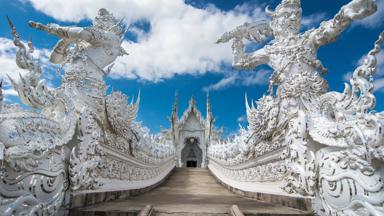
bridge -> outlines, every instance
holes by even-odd
[[[126,25],[106,9],[100,9],[91,26],[86,28],[29,22],[30,26],[60,38],[49,59],[52,63],[66,65],[61,85],[57,89],[47,86],[41,76],[44,68],[35,57],[32,42],[24,43],[12,22],[8,19],[16,48],[16,64],[24,72],[15,77],[8,77],[8,81],[19,95],[21,102],[32,109],[27,109],[17,104],[5,104],[0,81],[0,211],[3,216],[24,215],[141,215],[218,215],[309,215],[313,212],[321,216],[332,215],[384,215],[384,112],[374,112],[376,99],[373,93],[374,77],[378,64],[378,57],[384,38],[383,31],[361,65],[355,69],[343,92],[329,91],[321,72],[327,71],[317,58],[317,48],[335,40],[353,21],[374,13],[378,9],[374,0],[350,0],[334,18],[321,23],[319,28],[300,34],[301,0],[283,0],[274,11],[266,9],[266,14],[272,17],[272,23],[266,20],[243,24],[224,34],[216,43],[232,42],[235,67],[249,69],[265,63],[275,70],[270,77],[270,91],[254,103],[245,98],[245,107],[248,124],[246,128],[241,127],[236,135],[224,139],[221,131],[215,127],[209,96],[207,95],[205,116],[198,110],[195,99],[191,97],[188,108],[179,116],[177,95],[170,118],[170,127],[154,135],[136,119],[140,103],[140,94],[133,100],[118,90],[108,94],[104,77],[110,72],[116,57],[127,54],[122,46]],[[261,41],[273,37],[272,41],[253,53],[247,53],[242,39]],[[293,22],[286,26],[285,21]]]
[[[231,192],[218,182],[208,169],[200,168],[176,168],[166,181],[156,188],[150,191],[137,196],[128,197],[127,199],[105,202],[98,204],[73,210],[73,215],[85,216],[86,215],[138,215],[142,216],[146,215],[173,216],[188,216],[199,215],[220,216],[231,215],[235,216],[250,215],[312,215],[312,211],[305,211],[251,199]]]

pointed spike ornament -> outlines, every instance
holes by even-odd
[[[12,77],[7,74],[8,79],[11,83],[11,84],[15,89],[17,87],[17,83],[16,82]]]
[[[246,111],[248,111],[252,108],[250,108],[247,96],[247,94],[245,94],[245,99]]]
[[[11,32],[14,38],[13,43],[14,41],[14,44],[20,48],[25,48],[24,44],[21,42],[19,34],[18,34],[14,25],[8,16],[6,16],[9,26],[11,30]]]
[[[135,106],[137,109],[138,110],[140,102],[140,99],[141,91],[139,90],[136,101]]]
[[[265,14],[270,17],[273,17],[274,13],[274,11],[270,9],[270,8],[269,4],[268,6],[266,6],[265,10]]]
[[[207,97],[206,95],[207,99],[207,103],[206,101],[207,105],[206,103],[207,110],[206,116],[207,114],[207,116],[211,114],[211,107],[210,103],[209,92],[207,92]]]
[[[178,114],[178,93],[176,90],[175,94],[175,98],[172,113],[173,111],[173,115],[177,116]]]
[[[190,103],[191,108],[193,109],[195,106],[195,102],[194,95],[192,95],[192,96],[189,103]]]

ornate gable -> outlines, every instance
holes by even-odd
[[[180,130],[184,129],[195,130],[203,130],[205,129],[205,125],[204,123],[205,121],[201,113],[196,107],[194,97],[192,97],[189,102],[189,106],[187,110],[185,110],[183,114],[180,122],[179,127]]]

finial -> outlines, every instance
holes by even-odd
[[[195,106],[195,102],[194,95],[192,95],[190,100],[189,103],[190,104],[189,107],[190,105],[192,112],[194,110]]]
[[[19,34],[18,34],[14,25],[8,16],[6,16],[9,26],[11,30],[12,36],[13,34],[14,39],[13,41],[16,46],[20,48],[25,49],[25,47],[23,43],[21,42]]]
[[[207,105],[206,103],[207,109],[207,115],[209,111],[210,113],[211,106],[210,108],[210,103],[209,92],[207,91],[206,97],[206,101]]]
[[[175,96],[174,103],[173,107],[172,114],[173,117],[177,117],[178,113],[177,114],[178,110],[178,91],[175,91]]]
[[[175,109],[178,105],[178,91],[176,89],[175,93],[175,97],[174,102]]]
[[[6,18],[9,25],[12,30],[14,27],[14,26],[8,15],[6,15]]]
[[[192,94],[190,101],[191,106],[194,106],[195,104],[194,94],[193,96]]]
[[[205,97],[207,97],[206,112],[206,120],[208,121],[212,121],[213,119],[211,109],[210,99],[209,96],[209,92],[207,92],[207,96]]]

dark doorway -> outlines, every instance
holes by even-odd
[[[187,161],[186,167],[195,167],[196,169],[197,165],[197,161]]]
[[[201,167],[202,165],[202,151],[199,145],[199,138],[195,137],[187,137],[189,138],[185,138],[185,143],[180,155],[181,157],[181,163],[183,167]]]

